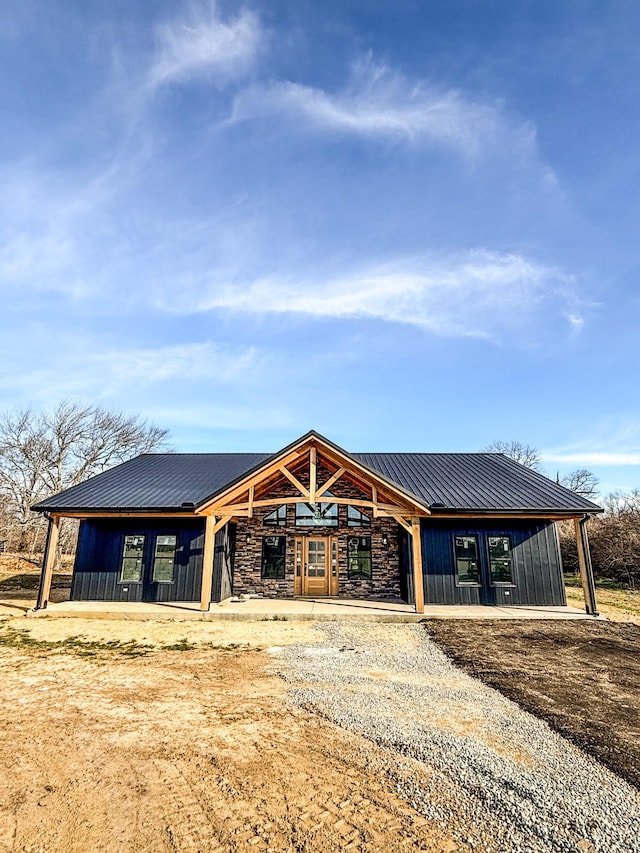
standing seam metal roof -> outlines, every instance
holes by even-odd
[[[365,453],[352,456],[402,486],[428,505],[443,504],[433,511],[446,509],[456,511],[489,511],[528,512],[539,510],[592,512],[601,510],[594,503],[539,474],[500,454],[490,453]]]
[[[432,511],[509,512],[599,512],[601,507],[499,453],[356,453],[348,455],[371,470],[380,474],[414,496],[424,505],[440,504]],[[121,464],[86,481],[38,503],[33,509],[40,511],[188,511],[200,505],[277,454],[258,453],[170,454],[144,454]]]

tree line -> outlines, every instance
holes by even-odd
[[[30,507],[39,501],[141,453],[166,449],[168,432],[134,415],[129,415],[93,405],[84,405],[64,400],[49,412],[36,412],[29,408],[0,414],[0,540],[6,551],[37,552],[43,549],[47,521],[41,514],[32,512]],[[63,550],[72,550],[77,525],[67,522],[61,532]]]
[[[588,531],[593,567],[596,578],[607,579],[626,584],[634,588],[640,585],[640,488],[627,493],[616,492],[599,499],[598,490],[599,481],[592,472],[586,469],[578,469],[561,478],[556,474],[555,481],[604,507],[604,513],[593,517],[588,524]],[[516,441],[495,440],[483,450],[491,452],[501,452],[531,469],[544,473],[541,462],[541,454],[535,447]],[[558,527],[562,559],[565,572],[575,573],[579,572],[577,549],[573,523],[560,523]]]

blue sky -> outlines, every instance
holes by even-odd
[[[640,121],[640,6],[634,2],[459,0],[207,2],[5,0],[0,38],[0,288],[3,308],[0,341],[1,407],[50,407],[64,397],[137,412],[171,431],[174,448],[182,451],[275,450],[312,427],[350,450],[478,451],[494,439],[515,439],[540,447],[549,475],[587,466],[600,477],[603,491],[640,487],[639,293]]]

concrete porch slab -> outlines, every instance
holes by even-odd
[[[208,612],[201,612],[198,602],[164,603],[139,603],[83,601],[68,601],[49,605],[46,610],[27,612],[28,617],[74,617],[122,620],[173,620],[177,621],[196,620],[213,621],[236,620],[257,621],[280,620],[303,621],[360,621],[398,623],[418,622],[433,619],[593,619],[583,611],[573,607],[505,607],[426,605],[424,614],[416,614],[412,606],[399,602],[379,602],[356,600],[312,598],[279,600],[250,598],[240,601],[230,599],[219,604],[212,604]]]

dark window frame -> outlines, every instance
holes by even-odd
[[[179,546],[179,532],[175,531],[157,532],[154,534],[150,582],[154,583],[169,584],[175,584],[175,571]],[[158,539],[161,537],[167,537],[169,536],[175,537],[175,545],[173,553],[172,572],[171,580],[159,580],[155,578],[156,561],[158,558],[157,551]],[[165,556],[158,559],[167,559]]]
[[[261,580],[283,580],[286,576],[286,563],[287,541],[287,536],[283,535],[277,535],[273,536],[263,536],[261,547],[261,564],[260,566]],[[268,539],[275,539],[282,540],[282,553],[279,555],[282,561],[281,566],[275,570],[275,574],[265,573],[265,551]]]
[[[514,554],[511,534],[505,533],[485,533],[486,547],[486,551],[489,581],[491,587],[516,587],[514,580]],[[510,580],[494,580],[492,566],[492,561],[489,540],[492,539],[506,539],[508,543],[508,549],[510,569]]]
[[[282,504],[270,511],[263,516],[263,525],[270,527],[287,527],[287,504]],[[271,516],[275,516],[275,519],[270,521],[266,520]]]
[[[295,503],[295,526],[314,529],[325,527],[330,528],[339,528],[339,505],[330,501],[320,501],[314,504],[303,501]],[[334,510],[329,521],[325,518],[322,519],[322,523],[305,523],[303,519],[308,519],[315,518],[316,506],[326,507],[325,513],[333,506]],[[311,515],[300,516],[299,513],[304,506],[310,511]]]
[[[360,527],[368,529],[372,528],[372,521],[371,517],[357,507],[357,505],[347,504],[347,522],[346,526],[349,528],[356,528]],[[356,518],[351,518],[350,515],[351,512],[357,513]],[[362,522],[364,518],[366,521]]]
[[[146,565],[146,551],[148,544],[148,533],[144,532],[129,532],[122,535],[120,554],[120,562],[118,584],[143,584]],[[142,537],[143,543],[141,551],[140,566],[140,576],[138,580],[123,579],[122,575],[124,566],[124,560],[127,559],[125,555],[126,540],[131,537]]]
[[[364,536],[347,536],[347,575],[348,580],[373,581],[373,558],[372,535],[366,535]],[[368,575],[359,568],[353,572],[351,566],[351,553],[350,542],[353,540],[368,540],[368,548],[362,549],[358,548],[358,560],[363,559],[361,555],[368,552],[369,566],[369,571]]]
[[[480,541],[480,534],[476,533],[458,533],[452,534],[453,552],[453,564],[455,583],[456,587],[465,587],[478,588],[482,587],[482,571]],[[458,561],[457,544],[456,540],[460,538],[471,539],[475,540],[476,550],[476,560],[478,572],[478,581],[470,581],[460,580],[460,574],[458,570]]]

